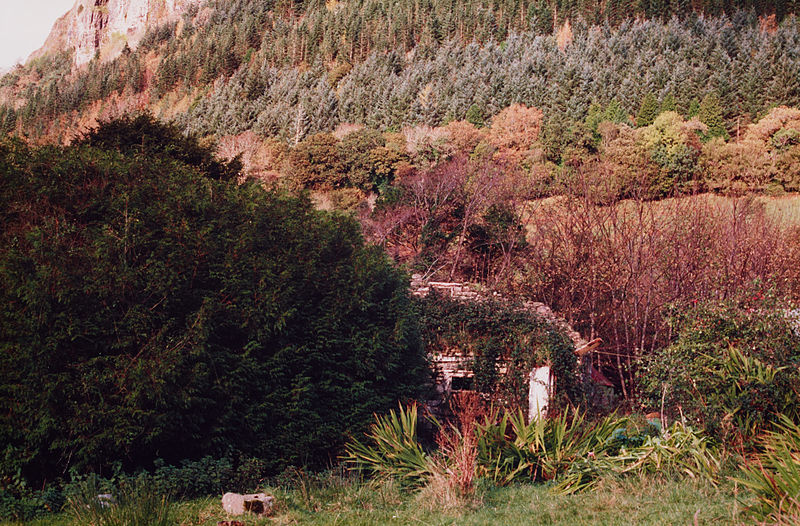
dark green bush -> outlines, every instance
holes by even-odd
[[[65,483],[59,480],[49,483],[42,491],[34,491],[23,485],[0,490],[0,519],[27,520],[49,513],[62,511],[68,500],[74,505],[77,501],[85,504],[99,493],[124,494],[165,497],[170,500],[188,499],[220,495],[229,491],[244,493],[255,491],[264,486],[268,473],[268,462],[261,459],[251,458],[235,461],[229,458],[204,457],[198,460],[184,460],[178,465],[167,465],[160,458],[154,462],[154,469],[131,474],[115,473],[107,478],[94,474],[74,475],[72,481]],[[141,488],[147,488],[147,495],[141,494]]]
[[[7,448],[0,462],[0,478],[17,472],[30,481],[52,480],[69,470],[104,473],[117,461],[127,471],[151,467],[157,457],[169,464],[204,457],[264,457],[266,470],[275,472],[288,465],[323,466],[336,456],[347,434],[366,427],[375,411],[387,410],[403,398],[414,397],[427,371],[404,275],[394,269],[380,249],[364,246],[357,224],[350,218],[315,211],[307,200],[265,191],[256,184],[237,185],[196,142],[188,146],[198,154],[187,158],[181,140],[166,145],[174,130],[130,119],[99,128],[82,145],[33,148],[15,140],[0,142],[0,327],[0,442]]]
[[[221,494],[227,491],[248,490],[253,490],[256,486],[249,486],[245,489],[240,488],[237,479],[237,472],[230,458],[216,459],[209,457],[204,457],[196,461],[185,460],[178,465],[164,465],[163,461],[157,463],[153,473],[145,475],[150,483],[159,493],[178,498],[192,498],[202,496]]]
[[[52,485],[40,490],[33,490],[22,477],[21,470],[11,476],[5,474],[0,482],[0,520],[7,520],[26,521],[49,512],[57,512],[61,510],[65,502],[62,488]]]
[[[245,493],[254,491],[260,487],[269,473],[268,462],[262,459],[249,458],[236,461],[230,458],[217,459],[207,456],[197,460],[184,460],[178,465],[167,465],[161,460],[156,461],[153,471],[141,472],[132,477],[137,478],[144,478],[156,493],[180,499],[194,498],[222,494],[229,491]]]
[[[22,494],[16,494],[6,489],[0,489],[0,519],[22,521],[29,520],[48,511],[41,499],[34,493],[30,492],[26,492]]]
[[[230,180],[238,176],[241,166],[238,159],[227,163],[216,158],[211,148],[201,145],[196,138],[184,134],[179,128],[161,123],[148,113],[135,116],[124,116],[118,119],[106,122],[84,134],[75,144],[90,146],[106,151],[117,151],[128,156],[163,157],[180,162],[197,169],[205,176],[213,179]]]
[[[384,147],[386,139],[377,131],[366,128],[345,135],[338,146],[339,154],[347,174],[347,185],[358,188],[368,192],[376,189],[381,182],[375,171],[373,150]]]

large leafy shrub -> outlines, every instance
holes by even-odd
[[[641,370],[641,387],[646,400],[653,409],[663,408],[668,415],[677,418],[684,417],[706,428],[711,435],[723,439],[754,437],[760,430],[774,422],[779,412],[797,416],[797,398],[800,393],[800,373],[796,367],[800,354],[800,336],[793,331],[782,309],[772,300],[756,292],[747,297],[721,302],[704,302],[675,314],[671,322],[676,334],[675,342],[653,355]]]
[[[268,472],[292,464],[323,465],[336,454],[345,434],[366,426],[373,412],[390,408],[398,399],[415,396],[426,370],[404,278],[378,249],[364,245],[354,220],[314,211],[307,200],[269,192],[254,184],[238,185],[225,176],[228,168],[200,152],[187,157],[172,129],[150,123],[145,127],[123,122],[104,126],[77,146],[32,148],[18,141],[0,142],[0,424],[3,478],[20,470],[29,479],[50,479],[74,468],[79,471],[100,470],[119,460],[125,470],[150,466],[156,457],[173,464],[185,458],[254,456],[266,459]]]
[[[705,129],[704,125],[696,120],[685,121],[677,112],[665,112],[657,117],[653,123],[644,129],[641,136],[644,146],[650,154],[652,160],[660,169],[650,182],[648,193],[652,197],[659,198],[664,197],[688,188],[697,175],[697,162],[701,148],[700,141],[697,132]]]

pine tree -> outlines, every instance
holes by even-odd
[[[669,111],[677,111],[677,105],[674,97],[672,92],[668,92],[665,96],[661,103],[659,114]]]
[[[638,127],[650,126],[655,120],[659,112],[659,104],[656,98],[652,92],[648,92],[643,99],[638,114],[637,112],[636,123]]]
[[[466,113],[465,120],[470,123],[478,127],[483,127],[485,123],[484,113],[482,108],[476,104],[472,104],[469,108]]]
[[[586,127],[594,133],[597,131],[598,126],[602,121],[606,120],[605,115],[603,109],[601,105],[595,102],[590,105],[587,116],[585,120]]]
[[[299,144],[308,132],[308,129],[310,125],[310,120],[302,104],[297,105],[297,111],[294,123],[294,136],[293,141],[295,145]]]
[[[697,98],[693,98],[690,103],[687,113],[688,117],[691,118],[695,117],[698,115],[700,107],[700,103]]]
[[[604,120],[617,123],[628,122],[628,115],[622,107],[618,100],[615,98],[610,101],[604,112]]]
[[[704,139],[708,140],[715,137],[721,137],[725,139],[729,139],[729,135],[726,129],[719,98],[716,92],[711,92],[705,96],[699,106],[697,115],[700,121],[709,128],[704,135]]]

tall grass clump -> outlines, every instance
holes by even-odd
[[[800,426],[782,414],[774,429],[766,434],[762,441],[763,449],[752,462],[747,463],[739,476],[733,479],[750,489],[758,501],[747,510],[760,520],[782,524],[800,524]]]
[[[384,416],[376,416],[376,420],[364,441],[354,440],[347,446],[344,460],[353,467],[375,476],[378,481],[395,480],[407,489],[419,490],[419,502],[424,506],[438,509],[471,507],[476,501],[475,482],[478,458],[478,441],[475,424],[482,410],[480,398],[474,393],[455,394],[450,402],[455,418],[446,424],[435,422],[439,427],[436,439],[437,449],[430,453],[425,451],[418,441],[417,432],[418,409],[416,405],[402,407]]]
[[[430,478],[421,492],[420,500],[438,509],[445,508],[469,508],[478,504],[479,499],[476,493],[475,481],[477,476],[478,456],[478,440],[475,424],[483,411],[480,398],[477,393],[461,392],[453,395],[450,401],[450,406],[453,413],[452,421],[440,426],[436,440],[438,448],[436,454],[431,456],[432,469]]]
[[[97,477],[91,476],[79,484],[67,502],[67,510],[74,523],[87,526],[169,526],[174,524],[172,505],[166,496],[151,490],[144,477],[122,482],[116,492],[111,488],[100,483]]]

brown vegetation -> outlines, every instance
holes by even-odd
[[[525,293],[549,303],[585,334],[602,337],[607,344],[600,354],[602,363],[616,374],[625,398],[635,395],[634,369],[636,360],[667,342],[671,335],[664,319],[669,308],[711,299],[725,299],[759,281],[761,287],[796,297],[797,269],[793,262],[797,252],[797,230],[784,228],[766,215],[762,205],[751,197],[719,202],[705,195],[689,199],[672,199],[656,203],[627,201],[601,206],[580,198],[562,198],[542,206],[529,227],[528,248],[519,258],[525,268],[518,284]]]
[[[699,191],[703,185],[712,154],[725,158],[732,148],[760,148],[761,155],[772,162],[793,151],[794,110],[780,107],[749,128],[739,144],[713,140],[703,145],[696,134],[705,128],[697,121],[686,121],[674,113],[663,113],[652,126],[636,129],[613,123],[602,123],[599,154],[580,157],[560,171],[565,195],[537,198],[547,191],[547,178],[535,173],[545,165],[529,162],[538,137],[537,114],[518,107],[503,116],[513,123],[495,120],[487,135],[500,155],[456,156],[429,169],[413,170],[394,181],[401,198],[361,218],[368,238],[386,247],[394,258],[430,276],[477,281],[550,304],[588,337],[602,337],[607,344],[598,355],[598,366],[615,379],[623,396],[632,401],[636,395],[636,361],[670,341],[670,329],[665,320],[670,309],[706,300],[723,300],[753,285],[793,298],[799,297],[797,262],[800,230],[765,211],[764,201],[738,191],[738,181],[750,176],[743,188],[761,189],[777,172],[756,178],[729,167],[732,178],[719,171],[713,187],[730,195],[726,198],[697,194],[652,201],[653,197]],[[473,140],[480,132],[469,125],[449,125]],[[777,133],[788,135],[783,153],[774,146]],[[522,139],[497,139],[514,127]]]
[[[228,157],[241,151],[246,165],[256,173],[260,164],[278,167],[300,186],[329,192],[325,206],[358,212],[367,239],[384,247],[394,259],[428,276],[473,281],[549,303],[588,337],[602,337],[607,345],[595,356],[596,366],[615,379],[622,395],[632,401],[636,395],[636,360],[663,346],[671,337],[666,317],[671,308],[711,299],[725,299],[757,282],[758,286],[795,299],[799,297],[800,228],[766,212],[763,199],[753,198],[751,191],[770,194],[800,190],[800,110],[780,106],[740,132],[738,141],[715,138],[702,143],[707,127],[695,119],[687,120],[674,112],[663,112],[651,125],[633,129],[627,123],[599,122],[595,145],[576,142],[562,167],[547,162],[542,154],[542,111],[514,104],[496,115],[487,129],[459,120],[440,128],[405,128],[400,135],[353,127],[337,135],[314,134],[288,150],[275,141],[265,142],[250,133],[220,141]],[[380,180],[383,195],[372,210],[364,204]],[[708,188],[727,197],[699,193]]]

